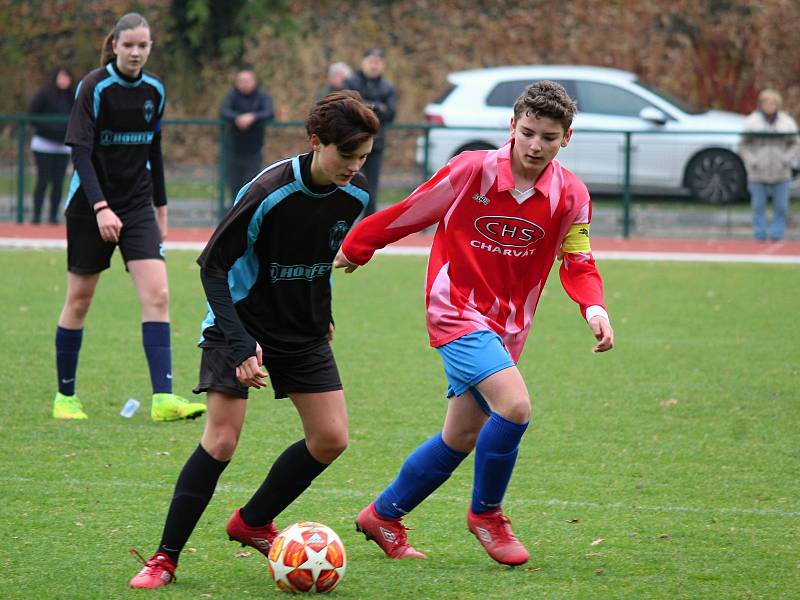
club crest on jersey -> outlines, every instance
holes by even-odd
[[[472,199],[478,203],[485,205],[489,205],[489,200],[487,196],[476,193],[472,196]]]
[[[144,102],[143,109],[144,118],[147,123],[150,123],[154,115],[155,108],[152,100],[149,99]]]
[[[337,251],[341,245],[349,228],[345,221],[339,221],[331,227],[329,234],[329,246],[332,251]]]
[[[474,224],[477,231],[484,237],[500,246],[512,248],[525,248],[537,242],[543,238],[545,233],[541,227],[530,221],[518,217],[504,216],[482,216],[475,220]]]

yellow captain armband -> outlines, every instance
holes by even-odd
[[[568,253],[587,253],[591,252],[589,237],[589,231],[590,225],[588,224],[576,224],[572,225],[563,239],[559,254]]]

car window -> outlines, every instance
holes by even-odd
[[[642,109],[653,105],[630,91],[609,84],[587,81],[576,81],[578,109],[579,112],[632,117],[637,117]]]
[[[517,99],[526,87],[538,80],[526,79],[522,80],[504,81],[497,84],[487,96],[486,104],[489,106],[502,107],[512,107]],[[557,80],[556,82],[562,85],[566,90],[569,96],[575,99],[575,91],[573,82]]]
[[[686,101],[661,90],[646,84],[640,81],[636,81],[638,85],[659,96],[677,107],[685,113],[695,115],[707,113],[708,110],[693,105]]]
[[[438,96],[432,101],[432,104],[442,104],[448,96],[452,93],[456,86],[449,84],[447,88]]]

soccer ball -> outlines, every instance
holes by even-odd
[[[317,522],[303,521],[289,526],[280,532],[273,542],[268,555],[269,570],[278,588],[286,591],[306,593],[326,593],[333,589],[343,578],[346,567],[346,557],[343,543],[337,534],[330,528]]]

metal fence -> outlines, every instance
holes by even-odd
[[[225,120],[205,118],[170,118],[164,120],[162,144],[165,165],[171,224],[205,226],[216,224],[231,202],[231,193],[226,182],[228,147]],[[29,149],[32,132],[30,124],[43,121],[65,121],[67,117],[52,115],[0,114],[0,221],[24,222],[30,213],[32,188],[36,177],[33,156]],[[400,124],[392,126],[392,145],[383,152],[385,157],[381,188],[386,191],[379,203],[384,204],[395,202],[422,182],[425,175],[420,165],[416,164],[416,139],[425,134],[425,125]],[[299,121],[274,121],[267,124],[264,149],[265,164],[307,151],[308,147],[304,123]]]
[[[590,188],[596,199],[598,189],[612,190],[594,202],[594,231],[607,235],[653,235],[653,222],[663,223],[657,228],[663,236],[701,236],[711,229],[712,235],[726,237],[749,236],[750,216],[745,202],[730,202],[715,206],[705,206],[691,200],[676,179],[672,191],[660,193],[661,203],[653,202],[653,191],[637,184],[648,140],[656,136],[672,136],[674,150],[662,150],[664,167],[698,137],[707,134],[728,136],[731,140],[738,139],[738,134],[729,132],[673,132],[657,130],[631,131],[609,130],[575,130],[573,141],[558,157],[567,167],[580,174],[581,153],[576,137],[594,152],[607,152],[598,161],[608,165],[609,173],[604,176],[608,185]],[[226,140],[226,122],[218,119],[190,118],[165,118],[163,144],[171,223],[180,226],[212,226],[221,217],[231,200],[226,180],[227,145]],[[454,128],[428,124],[393,124],[389,129],[378,201],[379,207],[401,200],[446,160],[452,150],[443,140],[446,136],[467,132],[474,133],[477,140],[491,135],[495,146],[508,137],[508,129],[487,127]],[[38,121],[65,120],[61,115],[0,114],[0,221],[24,222],[31,211],[30,197],[35,177],[32,153],[28,151],[31,135],[29,124]],[[297,121],[275,121],[268,124],[265,139],[265,164],[306,151],[307,146],[304,123]],[[795,223],[790,222],[787,237],[796,236]],[[732,140],[727,150],[732,151],[734,144]]]

